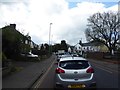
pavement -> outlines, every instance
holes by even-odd
[[[25,66],[24,69],[19,72],[12,74],[2,78],[2,89],[5,90],[3,89],[7,89],[11,88],[9,89],[14,88],[29,88],[34,84],[37,79],[41,77],[51,64],[55,58],[55,56],[51,56],[49,59],[43,60],[39,62],[34,63],[30,63],[28,62],[29,65],[26,66],[27,62],[22,66]],[[18,65],[20,65],[19,63]]]

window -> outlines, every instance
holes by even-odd
[[[61,67],[65,69],[84,69],[88,67],[89,66],[88,61],[78,60],[75,60],[71,61],[61,61],[59,65]]]

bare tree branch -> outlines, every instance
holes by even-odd
[[[86,35],[87,40],[90,41],[92,40],[101,42],[102,43],[107,46],[110,52],[112,52],[112,49],[116,50],[114,49],[116,49],[116,45],[119,40],[119,35],[118,35],[120,32],[120,21],[118,20],[119,16],[118,18],[118,13],[108,12],[107,13],[105,12],[103,13],[98,13],[94,14],[88,18],[88,28],[87,28],[85,33]]]

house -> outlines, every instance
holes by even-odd
[[[13,42],[17,44],[19,45],[17,45],[20,50],[21,53],[29,52],[31,49],[37,47],[37,44],[36,44],[32,41],[30,36],[27,34],[28,35],[24,35],[17,30],[16,29],[16,24],[11,24],[6,26],[2,28],[1,27],[2,33],[3,41],[5,40],[9,40],[9,42],[10,43],[14,43]],[[3,42],[3,45],[6,46],[6,47],[2,48],[4,49],[2,50],[7,50],[5,49],[4,48],[8,48],[7,47],[8,46],[6,44],[8,44],[8,42],[6,43],[6,42]],[[8,49],[9,51],[9,48]]]
[[[108,48],[103,44],[99,42],[90,41],[92,42],[82,43],[81,43],[79,48],[81,48],[79,49],[83,51],[81,52],[108,52]]]
[[[73,52],[78,53],[81,55],[82,55],[82,46],[78,43],[74,46],[73,51]]]

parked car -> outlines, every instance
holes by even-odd
[[[30,54],[26,55],[29,57],[38,57],[38,55]]]
[[[37,57],[39,56],[31,53],[27,53],[27,54],[22,53],[21,55],[23,56],[32,57]]]
[[[57,67],[55,71],[56,75],[55,73],[55,88],[94,88],[96,87],[96,83],[94,75],[94,70],[90,63],[89,62],[89,61],[81,57],[68,57],[64,58],[61,58],[59,62],[58,63]]]

